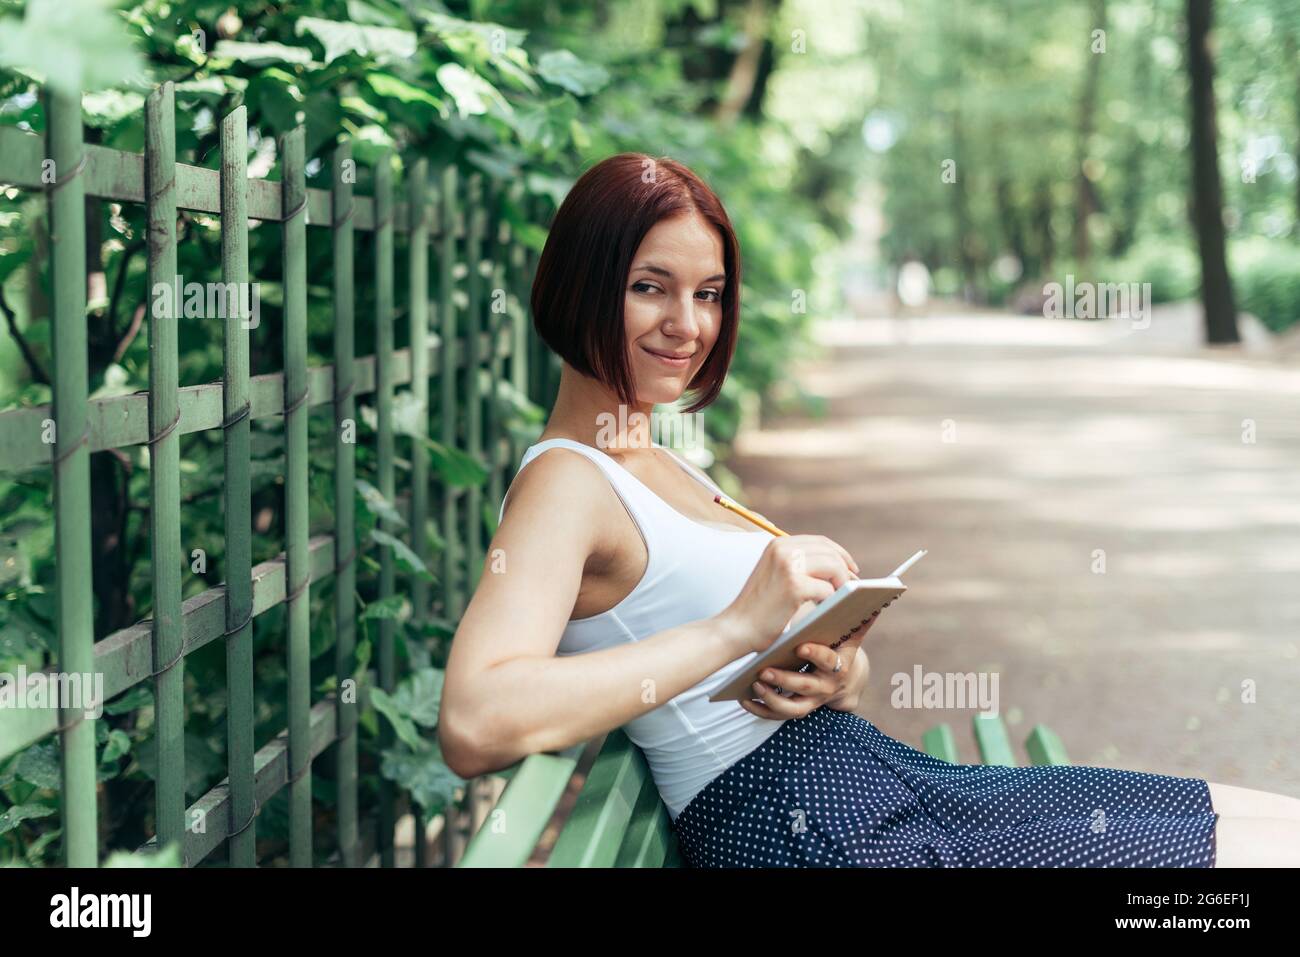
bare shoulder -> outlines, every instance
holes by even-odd
[[[598,465],[572,449],[558,447],[540,453],[519,471],[510,485],[498,534],[512,534],[516,531],[543,535],[561,531],[571,542],[576,539],[590,546],[595,546],[609,508],[618,506],[613,489]]]

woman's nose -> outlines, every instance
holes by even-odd
[[[695,313],[697,303],[692,294],[682,300],[672,299],[672,307],[665,319],[665,329],[678,337],[692,339],[698,335],[699,323]]]

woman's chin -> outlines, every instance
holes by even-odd
[[[685,383],[656,383],[647,388],[637,390],[638,402],[653,406],[670,404],[676,402],[686,391]]]

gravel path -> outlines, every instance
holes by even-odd
[[[742,435],[730,465],[744,483],[747,502],[788,530],[830,535],[852,551],[865,575],[884,574],[921,546],[931,553],[905,577],[913,589],[886,613],[867,641],[873,669],[863,715],[893,736],[919,747],[923,730],[941,720],[952,724],[963,761],[977,761],[970,720],[981,704],[939,709],[891,705],[896,673],[985,673],[1023,763],[1023,740],[1040,720],[1058,731],[1073,762],[1189,776],[1300,795],[1300,360],[1252,348],[1230,353],[1189,346],[1174,317],[1137,336],[1112,323],[956,315],[912,320],[831,320],[818,326],[822,355],[795,362],[791,379],[826,402],[825,416],[787,410]]]

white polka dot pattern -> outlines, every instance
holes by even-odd
[[[706,786],[673,822],[687,863],[699,867],[1213,867],[1216,821],[1206,780],[1087,766],[1009,767],[948,764],[892,738],[858,715],[822,707],[804,718],[785,721],[780,730]]]

